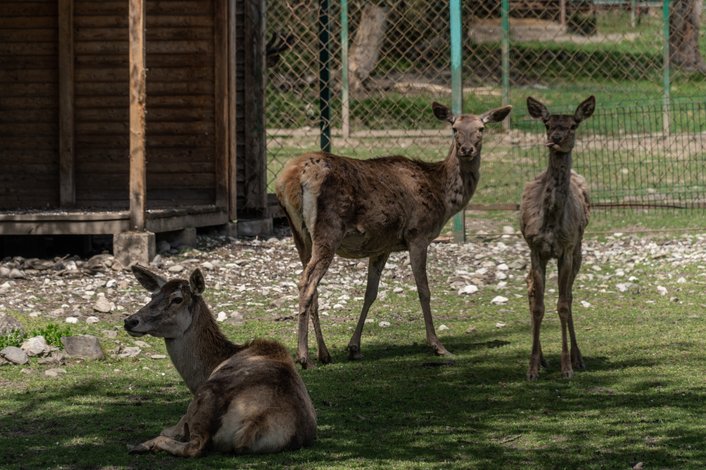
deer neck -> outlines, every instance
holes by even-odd
[[[544,206],[545,206],[545,223],[550,225],[554,222],[559,222],[555,219],[560,218],[563,213],[564,208],[569,196],[572,164],[572,156],[571,152],[563,152],[554,150],[550,150],[548,169],[546,173],[546,186]]]
[[[186,383],[192,394],[205,382],[217,366],[236,352],[239,348],[225,337],[220,330],[206,304],[201,298],[191,305],[192,323],[181,337],[165,339],[167,350],[175,367]]]
[[[454,214],[464,208],[472,196],[476,188],[479,178],[480,156],[471,159],[458,157],[457,148],[455,144],[452,144],[450,149],[449,154],[444,162],[445,178],[445,186],[446,220]]]

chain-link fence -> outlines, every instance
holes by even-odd
[[[506,102],[515,105],[508,130],[497,129],[485,138],[481,186],[471,202],[492,207],[516,205],[524,183],[546,165],[546,150],[541,144],[542,124],[528,119],[525,102],[527,95],[544,101],[552,111],[570,111],[591,93],[597,97],[597,113],[581,127],[575,162],[576,170],[585,174],[592,187],[594,201],[599,205],[704,207],[706,159],[703,142],[706,125],[703,88],[706,68],[700,51],[706,52],[706,41],[700,31],[703,0],[682,0],[660,1],[622,0],[481,0],[461,3],[462,41],[463,110],[478,113]],[[432,116],[431,101],[451,103],[451,44],[449,2],[425,0],[345,1],[330,2],[328,16],[330,23],[330,122],[333,152],[363,158],[394,153],[433,161],[445,157],[449,143],[449,130]],[[291,35],[294,43],[268,75],[267,116],[270,185],[288,157],[320,147],[319,26],[322,0],[271,0],[267,5],[268,31]]]

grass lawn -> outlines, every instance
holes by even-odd
[[[363,338],[364,361],[348,362],[344,351],[356,319],[364,286],[324,284],[321,292],[345,292],[354,300],[322,318],[324,333],[335,363],[301,372],[318,411],[318,441],[313,448],[275,455],[234,457],[212,454],[198,460],[181,460],[164,454],[128,456],[126,446],[155,436],[163,427],[176,423],[191,397],[168,359],[152,359],[150,355],[166,353],[161,339],[143,337],[149,345],[138,358],[91,362],[69,361],[64,374],[50,380],[43,372],[50,367],[33,362],[25,367],[0,366],[0,468],[317,468],[630,468],[642,461],[645,468],[703,468],[706,464],[706,354],[706,268],[699,262],[669,263],[659,255],[637,263],[611,261],[610,254],[584,265],[574,290],[574,309],[578,338],[588,369],[565,381],[559,371],[560,331],[555,305],[555,270],[548,273],[547,314],[542,328],[543,348],[550,365],[533,384],[525,379],[530,347],[529,324],[523,270],[518,270],[503,290],[489,284],[472,296],[461,296],[444,281],[458,269],[465,269],[467,257],[443,265],[438,256],[453,245],[436,245],[430,256],[432,304],[439,335],[454,357],[435,358],[424,344],[423,323],[408,267],[383,273],[386,295],[374,305]],[[223,324],[228,337],[242,341],[259,335],[280,339],[294,352],[295,321],[275,321],[265,307],[271,299],[251,295],[245,322],[238,326]],[[99,335],[107,352],[118,344],[129,345],[133,342],[120,328],[120,317],[111,322],[72,325],[73,332]],[[615,220],[605,228],[600,221],[588,236],[589,250],[610,253],[616,238],[599,230],[616,226]],[[469,227],[478,227],[481,219],[500,227],[508,222],[506,212],[484,216],[469,213]],[[621,268],[639,278],[634,289],[619,293],[614,285],[622,279]],[[490,252],[496,242],[475,237],[470,254]],[[206,298],[214,305],[228,297],[226,290],[207,289]],[[506,305],[492,305],[490,300],[498,294],[510,299]],[[653,286],[659,282],[670,294],[660,296]],[[673,238],[687,244],[697,239],[674,234]],[[108,339],[104,330],[117,330],[117,338]],[[24,318],[27,327],[35,327],[36,319]],[[289,304],[276,315],[291,314]],[[628,218],[624,228],[629,229],[634,221]],[[704,252],[703,239],[695,250]]]

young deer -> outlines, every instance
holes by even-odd
[[[511,105],[491,110],[479,116],[469,114],[456,116],[445,106],[433,102],[433,112],[438,119],[452,123],[453,141],[448,155],[444,161],[430,163],[394,156],[360,160],[320,152],[305,154],[289,161],[279,177],[276,187],[277,196],[287,215],[297,250],[304,267],[299,284],[298,361],[303,367],[309,366],[307,338],[309,317],[311,317],[317,340],[319,362],[330,363],[330,356],[323,339],[319,322],[317,287],[336,254],[346,258],[369,258],[367,285],[362,310],[354,333],[348,346],[349,359],[361,359],[360,340],[368,310],[376,298],[381,274],[391,251],[408,251],[425,322],[427,342],[438,355],[449,354],[437,337],[433,326],[426,269],[427,248],[451,216],[464,208],[475,191],[478,182],[483,132],[487,123],[502,121],[511,112]]]
[[[590,204],[588,190],[584,178],[572,171],[572,152],[575,142],[575,133],[579,123],[592,115],[595,108],[595,98],[591,96],[580,104],[573,115],[550,114],[544,105],[530,96],[527,100],[528,111],[533,118],[543,120],[547,130],[547,141],[545,145],[549,148],[549,161],[548,168],[525,186],[520,207],[521,231],[531,251],[531,265],[527,280],[530,311],[532,318],[532,347],[528,375],[529,380],[537,380],[540,364],[546,367],[540,344],[540,328],[544,313],[545,271],[549,259],[556,258],[558,263],[558,275],[559,295],[557,307],[561,322],[562,337],[561,369],[564,377],[569,378],[573,375],[573,368],[584,369],[584,363],[576,339],[572,315],[572,286],[580,267],[582,258],[581,249],[582,237],[589,220]],[[571,346],[570,354],[567,343],[567,327],[570,336]]]
[[[315,440],[316,428],[315,411],[306,388],[284,346],[274,341],[259,339],[243,345],[232,344],[220,331],[202,296],[205,286],[204,278],[197,268],[191,275],[189,281],[177,279],[169,281],[143,267],[135,265],[132,270],[140,284],[152,293],[152,300],[136,313],[125,319],[124,328],[132,336],[151,335],[164,338],[170,358],[194,396],[185,414],[175,426],[164,429],[159,436],[131,448],[131,454],[162,450],[177,456],[192,457],[200,455],[209,447],[222,452],[247,453],[268,453],[310,445]]]

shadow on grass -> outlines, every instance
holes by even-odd
[[[99,467],[172,468],[251,467],[291,466],[300,468],[349,467],[432,467],[441,468],[518,466],[563,468],[622,467],[644,460],[652,467],[683,467],[706,461],[702,443],[706,440],[706,427],[697,425],[705,410],[706,394],[702,388],[680,388],[646,375],[637,377],[626,388],[618,371],[631,368],[649,368],[657,364],[652,360],[628,358],[586,357],[590,370],[578,373],[572,381],[559,379],[558,358],[536,383],[525,381],[528,352],[492,334],[445,337],[447,346],[458,354],[435,359],[424,345],[367,344],[363,361],[349,362],[336,356],[337,363],[302,372],[318,411],[319,439],[314,448],[269,456],[226,456],[211,454],[194,462],[161,455],[128,456],[125,446],[155,436],[165,426],[174,424],[185,410],[190,397],[183,384],[153,378],[142,380],[138,377],[104,380],[79,376],[73,383],[48,387],[5,397],[10,406],[0,417],[0,461],[5,468],[94,468]]]

